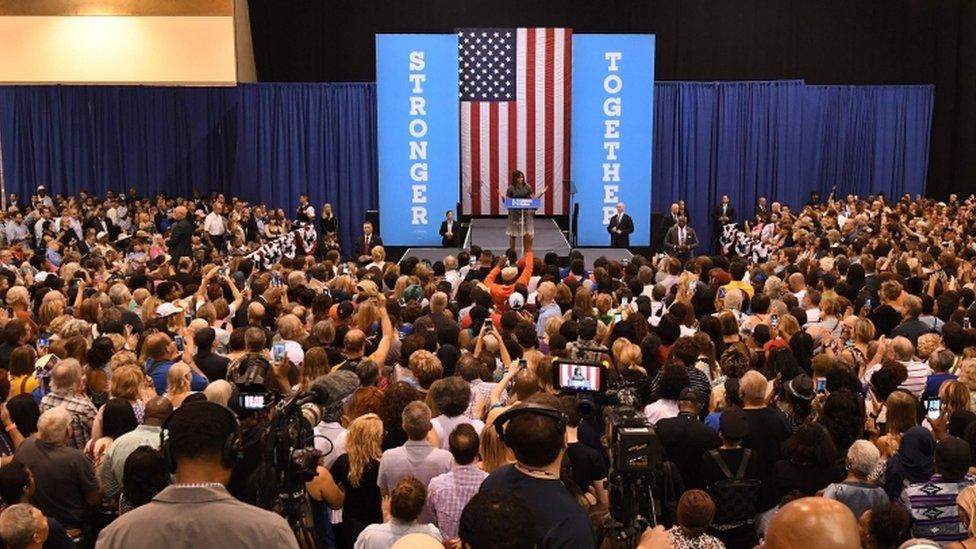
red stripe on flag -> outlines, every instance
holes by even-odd
[[[525,92],[526,112],[526,141],[525,146],[526,166],[518,168],[524,170],[527,182],[536,189],[542,182],[533,181],[535,172],[536,155],[535,144],[535,90],[536,86],[535,63],[536,52],[535,47],[535,28],[527,28],[526,35]]]
[[[555,191],[555,185],[562,183],[553,181],[553,165],[555,149],[554,130],[554,69],[555,35],[556,29],[546,29],[546,34],[544,50],[545,54],[545,127],[546,145],[544,153],[544,183],[550,186],[545,196],[546,213],[554,213],[553,203]]]
[[[489,163],[490,193],[488,197],[491,205],[491,215],[499,215],[499,202],[497,199],[499,186],[498,177],[498,159],[501,152],[499,139],[498,102],[492,101],[489,105],[489,134],[491,154]]]
[[[570,173],[571,130],[571,107],[572,55],[572,29],[565,29],[564,52],[563,101],[564,105],[563,112],[563,149],[562,153],[563,175],[563,180],[556,183],[564,186],[564,212],[571,215],[568,198],[571,190],[569,181],[571,177]]]
[[[471,143],[472,204],[472,214],[478,215],[483,214],[480,197],[480,190],[483,184],[480,174],[480,158],[481,154],[480,147],[480,111],[478,102],[469,102],[468,107],[470,110],[470,132],[469,136]]]
[[[516,165],[517,163],[517,143],[518,125],[517,116],[518,106],[517,101],[512,101],[508,103],[508,125],[507,129],[508,153],[508,160],[507,173],[502,174],[505,180],[505,185],[509,184],[511,174],[514,170],[519,169]]]

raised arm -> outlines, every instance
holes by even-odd
[[[376,306],[378,306],[380,311],[382,334],[382,338],[379,343],[376,351],[370,355],[371,360],[381,366],[385,363],[392,344],[394,336],[394,332],[391,320],[385,306],[385,298],[381,293],[376,299]]]

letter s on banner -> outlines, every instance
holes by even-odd
[[[441,240],[438,233],[440,212],[455,208],[459,198],[459,113],[457,45],[457,34],[381,34],[376,36],[377,114],[380,226],[388,229],[382,236],[387,244],[398,246],[418,246],[439,245]]]

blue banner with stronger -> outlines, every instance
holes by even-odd
[[[405,246],[440,245],[439,227],[446,211],[455,209],[459,196],[459,146],[458,43],[456,34],[418,34],[384,35],[376,35],[376,72],[378,125],[379,209],[382,237],[387,244]]]
[[[634,231],[630,236],[630,246],[650,246],[650,230],[655,36],[651,35],[598,35],[576,34],[573,39],[572,139],[572,179],[575,186],[574,203],[579,205],[577,241],[580,246],[605,246],[610,244],[610,233],[606,229],[618,203],[623,203],[634,224]]]

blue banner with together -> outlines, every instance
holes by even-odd
[[[573,202],[579,206],[577,239],[580,246],[606,246],[611,242],[607,226],[619,203],[623,203],[634,224],[634,231],[630,237],[630,246],[650,246],[650,232],[655,39],[654,35],[598,35],[576,34],[573,40],[572,137],[572,178],[575,189]]]
[[[440,245],[439,227],[446,211],[454,209],[458,201],[459,146],[458,43],[456,34],[376,35],[376,62],[379,183],[379,208],[382,237],[387,244],[406,246]]]

